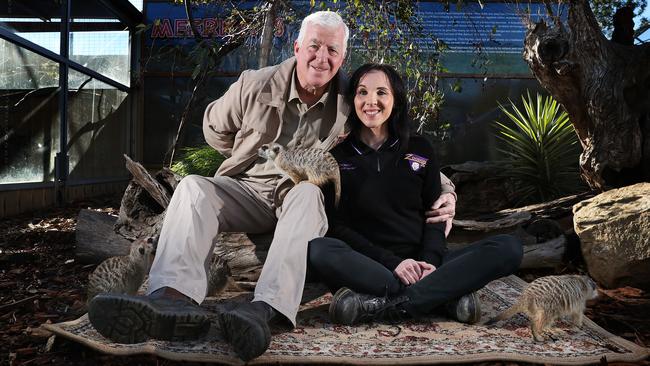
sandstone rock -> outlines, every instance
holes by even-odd
[[[591,276],[598,282],[608,288],[628,285],[648,290],[650,286],[650,183],[640,183],[622,188],[608,191],[589,199],[580,202],[573,206],[574,218],[574,228],[581,241],[581,250]]]

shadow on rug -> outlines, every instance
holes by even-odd
[[[435,317],[417,321],[408,321],[396,325],[376,323],[354,327],[334,325],[328,321],[327,308],[332,295],[327,293],[302,305],[296,329],[274,329],[271,345],[265,354],[254,360],[249,364],[276,363],[336,363],[359,364],[416,364],[477,362],[493,360],[559,364],[565,365],[598,363],[604,355],[608,361],[638,361],[650,356],[650,350],[611,334],[586,318],[582,327],[576,328],[565,322],[556,322],[552,341],[535,342],[532,338],[526,317],[518,315],[491,328],[480,325],[467,325]],[[152,354],[172,360],[185,361],[216,362],[234,365],[242,364],[220,336],[218,326],[214,321],[209,334],[202,340],[194,342],[149,341],[144,343],[127,345],[114,343],[98,334],[88,322],[85,315],[76,320],[57,324],[44,324],[43,327],[55,333],[105,353],[115,355]],[[510,276],[492,282],[478,293],[482,302],[482,323],[491,318],[514,302],[527,283],[515,276]],[[251,300],[251,293],[228,293],[224,298],[230,297],[238,301]],[[307,286],[305,298],[324,293],[322,288]],[[208,299],[203,305],[213,311],[223,299]]]

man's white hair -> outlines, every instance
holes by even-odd
[[[330,11],[319,11],[311,14],[304,18],[301,24],[301,27],[296,41],[300,46],[302,44],[306,30],[307,24],[318,25],[328,28],[338,29],[339,27],[343,26],[345,32],[343,46],[344,54],[347,48],[347,43],[349,36],[349,28],[338,13]]]

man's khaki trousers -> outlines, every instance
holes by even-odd
[[[191,175],[181,180],[175,191],[167,209],[149,279],[149,293],[166,286],[174,288],[199,303],[204,300],[207,289],[207,269],[214,251],[217,234],[223,232],[266,233],[275,228],[273,240],[256,287],[253,301],[264,301],[288,318],[295,325],[295,319],[302,296],[306,273],[308,241],[326,235],[327,222],[321,189],[311,183],[303,182],[292,188],[286,195],[277,216],[271,204],[247,185],[230,177],[206,177]]]

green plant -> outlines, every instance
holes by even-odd
[[[171,170],[178,174],[184,176],[192,174],[196,174],[204,176],[214,176],[218,168],[225,158],[213,148],[207,144],[203,146],[183,148],[183,156],[172,165]]]
[[[523,112],[511,100],[509,108],[499,104],[501,110],[515,126],[496,121],[497,136],[506,146],[498,150],[505,154],[507,166],[503,173],[515,182],[518,204],[541,202],[553,199],[579,191],[582,185],[579,175],[578,163],[580,151],[576,134],[567,114],[551,96],[544,97],[538,93],[535,102],[531,97],[529,91],[526,98],[522,95]]]

